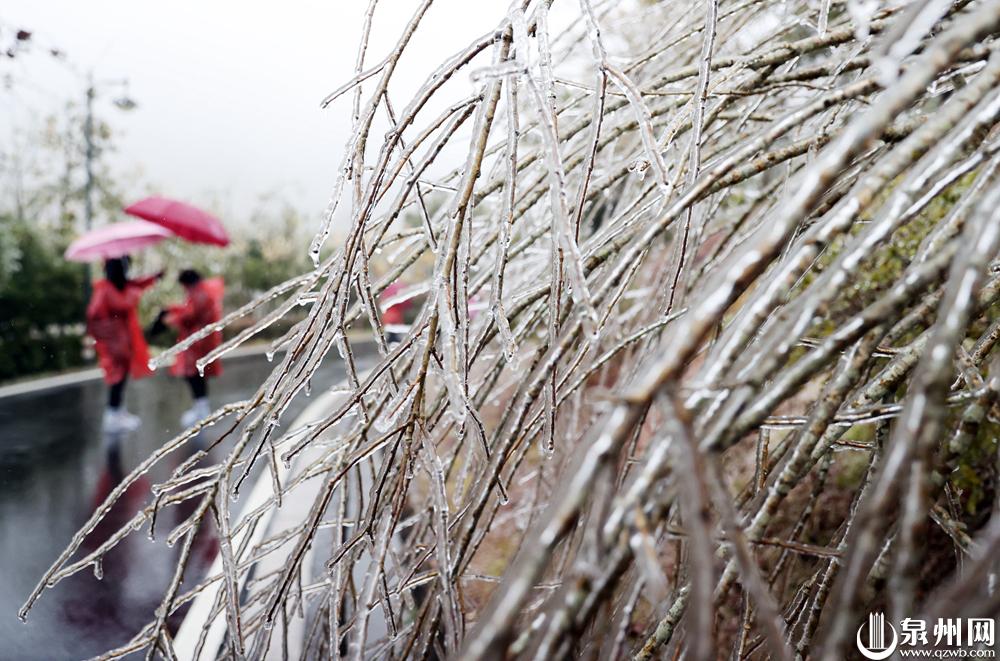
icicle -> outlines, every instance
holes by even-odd
[[[450,404],[450,412],[456,424],[460,425],[464,422],[466,415],[466,397],[460,377],[463,373],[460,366],[459,350],[457,345],[460,339],[453,315],[454,311],[446,302],[447,296],[441,295],[438,300],[443,309],[440,313],[444,364],[441,374],[444,381]]]
[[[309,306],[315,303],[319,298],[319,292],[310,292],[300,295],[297,299],[297,304],[304,307]]]
[[[879,7],[879,0],[848,0],[847,5],[848,12],[854,25],[857,40],[864,41],[870,36],[870,24],[872,18]]]
[[[650,590],[650,594],[657,599],[662,599],[668,594],[668,582],[659,562],[653,541],[648,533],[637,531],[630,536],[629,541],[640,574],[645,579],[645,587]]]
[[[393,399],[386,405],[385,412],[374,421],[374,425],[377,431],[384,433],[392,429],[396,426],[401,414],[405,411],[408,411],[412,404],[416,393],[416,383],[412,383],[405,389],[401,389]]]
[[[320,228],[309,245],[308,255],[315,269],[319,267],[321,250],[323,245],[329,236],[333,218],[340,201],[347,176],[350,169],[350,163],[359,135],[355,132],[345,148],[344,157],[340,166],[333,193],[323,216]]]
[[[640,181],[643,181],[650,166],[650,162],[645,159],[637,159],[630,164],[628,168],[628,172],[637,174]]]
[[[876,71],[882,85],[887,88],[896,81],[904,59],[916,51],[922,44],[925,37],[932,31],[939,21],[952,6],[951,0],[930,0],[918,7],[914,7],[908,14],[904,14],[877,50],[880,54],[875,59]],[[860,20],[866,20],[863,13],[867,7],[859,11]],[[851,12],[852,20],[855,16],[855,12]],[[848,2],[849,10],[852,3]],[[870,16],[866,19],[870,22]]]
[[[338,330],[334,336],[334,344],[341,359],[345,361],[349,359],[349,354],[343,334]]]

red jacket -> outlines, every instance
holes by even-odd
[[[156,281],[156,276],[137,280],[128,280],[124,290],[119,290],[106,279],[95,281],[87,310],[87,332],[94,338],[100,366],[104,372],[105,382],[111,384],[118,383],[127,376],[142,378],[151,374],[148,365],[149,358],[148,349],[138,320],[137,307],[143,292]]]
[[[383,325],[399,325],[404,323],[404,314],[413,302],[410,299],[391,305],[383,310],[382,315],[382,321]],[[399,294],[403,291],[404,287],[399,281],[394,281],[387,286],[381,293],[380,298],[383,303]]]
[[[185,303],[170,307],[164,322],[178,330],[178,341],[182,340],[209,324],[215,323],[221,319],[224,284],[222,277],[201,280],[187,289],[188,293]],[[203,357],[220,345],[222,341],[222,331],[216,331],[196,342],[178,356],[170,370],[174,376],[189,377],[198,375],[197,360]],[[220,361],[214,361],[205,367],[204,376],[216,376],[222,373],[222,367]]]

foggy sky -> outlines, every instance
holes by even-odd
[[[323,111],[318,101],[352,76],[366,0],[288,0],[282,3],[227,0],[183,0],[157,4],[116,0],[6,0],[0,8],[0,25],[33,30],[34,52],[5,63],[1,71],[13,74],[13,91],[0,90],[0,140],[9,142],[16,131],[37,128],[39,117],[59,111],[69,99],[83,100],[87,69],[103,82],[95,110],[116,130],[119,153],[111,156],[115,171],[131,179],[140,178],[164,194],[218,207],[235,216],[245,216],[261,195],[278,194],[316,221],[327,202],[349,129],[350,95]],[[390,89],[398,107],[438,63],[483,32],[495,27],[506,11],[507,0],[436,0],[410,47],[410,58],[401,64]],[[416,0],[382,0],[378,5],[367,62],[383,59],[417,4]],[[110,102],[123,91],[113,80],[128,78],[128,93],[140,106],[127,114],[116,109]],[[42,46],[63,49],[78,74],[42,53]],[[468,73],[454,84],[465,95],[472,89]]]

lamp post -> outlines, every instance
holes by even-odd
[[[93,223],[93,203],[92,194],[94,183],[93,165],[96,154],[96,148],[93,135],[94,123],[93,107],[96,94],[96,87],[92,71],[87,77],[87,82],[84,127],[85,154],[84,221],[84,232],[91,230]],[[134,109],[138,104],[128,96],[127,91],[128,83],[127,79],[115,80],[103,81],[102,85],[116,85],[125,87],[125,93],[113,101],[114,105],[120,110],[127,111]],[[86,265],[84,288],[85,300],[89,300],[92,274],[89,261]]]

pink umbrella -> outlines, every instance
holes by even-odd
[[[135,220],[110,224],[94,229],[75,240],[67,249],[64,256],[68,260],[82,262],[120,257],[141,248],[155,244],[174,235],[169,229],[141,220]]]
[[[166,227],[178,236],[192,242],[226,246],[229,242],[229,238],[220,220],[214,216],[192,205],[162,197],[154,196],[139,201],[125,208],[126,213]]]

